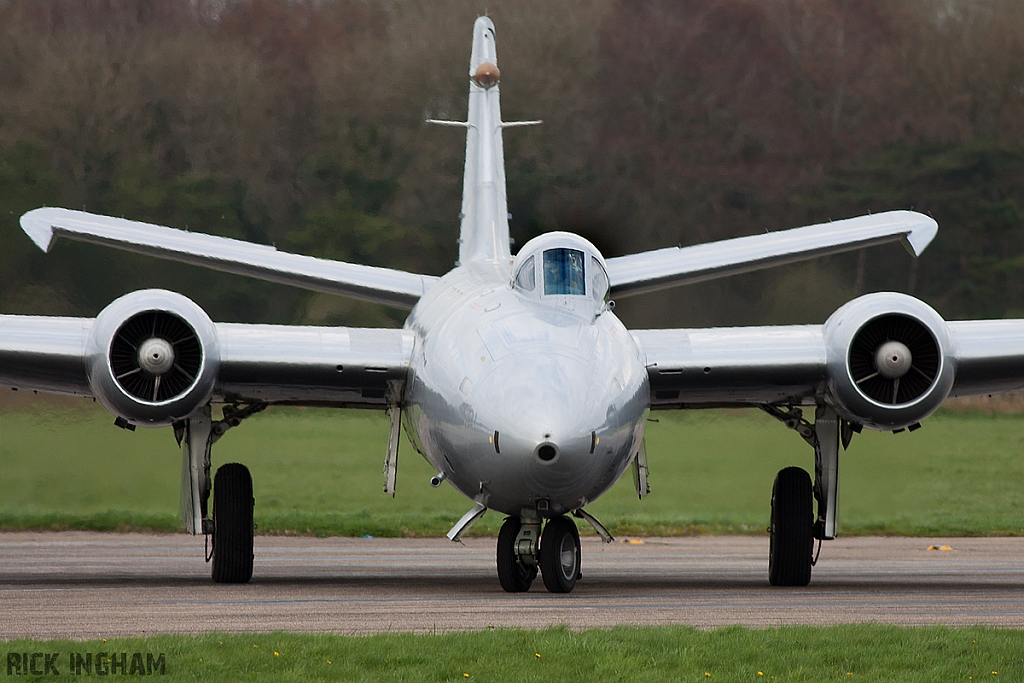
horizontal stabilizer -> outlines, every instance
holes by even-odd
[[[704,281],[901,240],[912,256],[920,255],[937,233],[937,223],[930,217],[911,211],[892,211],[827,223],[685,247],[675,247],[606,259],[613,296],[622,297]]]
[[[347,296],[410,310],[436,278],[397,270],[341,262],[278,251],[275,247],[84,212],[58,208],[40,208],[25,213],[20,220],[22,228],[44,252],[58,236],[107,246],[312,290]]]
[[[539,125],[543,123],[543,120],[525,120],[523,121],[502,122],[501,125],[502,128],[506,128],[521,127]]]
[[[426,123],[453,127],[470,128],[471,124],[468,122],[449,120],[429,119],[425,119]]]

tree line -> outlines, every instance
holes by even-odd
[[[484,6],[496,23],[505,120],[543,118],[543,126],[505,131],[511,229],[518,245],[548,229],[569,229],[590,238],[609,256],[750,234],[889,209],[912,208],[933,215],[941,226],[936,241],[917,262],[891,246],[626,300],[616,310],[634,326],[818,322],[849,296],[891,288],[921,296],[949,318],[1024,315],[1024,11],[1019,0],[461,0],[0,0],[0,312],[93,315],[112,298],[136,288],[159,285],[191,295],[217,319],[326,324],[399,325],[403,312],[85,245],[58,242],[50,255],[41,254],[16,226],[19,214],[41,205],[65,206],[260,242],[300,253],[440,274],[456,259],[464,138],[457,130],[425,126],[425,117],[465,117],[471,25]]]

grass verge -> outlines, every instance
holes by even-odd
[[[758,630],[736,627],[700,631],[687,627],[669,627],[571,631],[563,627],[538,631],[504,630],[426,635],[390,634],[369,636],[307,635],[280,633],[252,635],[219,634],[79,641],[13,640],[0,645],[4,663],[10,665],[12,653],[59,653],[53,661],[58,674],[45,676],[46,680],[71,680],[83,677],[69,673],[69,658],[73,655],[98,657],[109,669],[112,659],[125,662],[125,674],[130,676],[134,653],[144,667],[150,654],[159,674],[160,655],[165,666],[161,680],[276,681],[545,681],[593,683],[604,681],[855,681],[1020,680],[1024,673],[1024,631],[987,628],[909,628],[875,625],[820,627],[788,627]],[[37,668],[42,669],[44,660],[36,657]]]
[[[214,448],[214,463],[243,462],[253,470],[257,521],[261,533],[366,536],[441,536],[472,504],[446,484],[436,490],[427,485],[433,470],[405,441],[402,445],[396,498],[383,495],[381,469],[387,433],[387,418],[379,413],[320,409],[272,408],[227,433]],[[62,529],[176,531],[180,455],[169,428],[126,431],[115,428],[109,415],[90,401],[37,402],[25,401],[0,405],[0,529]],[[840,518],[842,534],[920,535],[1018,535],[1024,533],[1024,415],[960,407],[931,416],[920,430],[896,435],[869,431],[857,436],[841,460]],[[812,466],[812,451],[794,434],[756,410],[656,413],[646,432],[653,493],[638,502],[628,475],[588,509],[619,535],[689,535],[711,533],[765,533],[773,475],[787,465]],[[470,532],[476,535],[496,535],[502,515],[489,513]]]

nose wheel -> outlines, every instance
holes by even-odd
[[[527,539],[525,557],[521,557],[518,546],[522,524],[519,517],[507,517],[499,532],[497,544],[497,570],[500,584],[505,591],[512,593],[528,591],[537,574],[537,567],[529,550],[529,539]]]
[[[518,517],[507,517],[500,530],[497,545],[497,568],[500,585],[507,592],[513,593],[528,591],[539,570],[545,586],[551,593],[569,593],[581,577],[581,548],[577,526],[565,516],[558,516],[548,520],[544,527],[538,548],[537,538],[541,520],[526,524]]]
[[[545,586],[551,593],[567,593],[572,591],[576,582],[581,576],[581,552],[579,535],[575,524],[563,515],[549,520],[544,528],[540,550],[540,568]]]

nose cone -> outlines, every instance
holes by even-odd
[[[900,341],[890,339],[878,348],[875,355],[875,364],[879,374],[888,379],[894,379],[899,378],[909,372],[913,362],[913,358],[910,349]]]
[[[163,375],[170,370],[174,363],[175,359],[173,347],[167,340],[157,337],[152,337],[141,343],[138,348],[137,359],[139,366],[145,371],[155,376]]]
[[[490,488],[500,499],[491,499],[489,506],[510,514],[518,514],[523,507],[534,507],[540,499],[546,501],[551,512],[560,513],[583,505],[601,478],[608,476],[609,463],[621,459],[624,437],[628,438],[630,431],[608,423],[610,414],[617,420],[625,415],[615,413],[604,382],[587,363],[576,357],[551,354],[512,359],[499,365],[479,386],[477,395],[494,397],[489,401],[476,401],[484,410],[477,413],[478,422],[497,433],[499,452],[488,459]]]
[[[541,457],[542,461],[551,462],[583,440],[589,449],[590,433],[605,423],[605,411],[595,405],[591,395],[595,380],[593,372],[585,363],[575,357],[551,355],[530,358],[529,362],[509,362],[501,364],[486,379],[480,390],[502,400],[489,403],[489,414],[478,417],[492,424],[501,433],[503,445],[507,444],[508,450],[528,451],[531,456],[544,444],[554,445],[558,452],[555,457]]]

